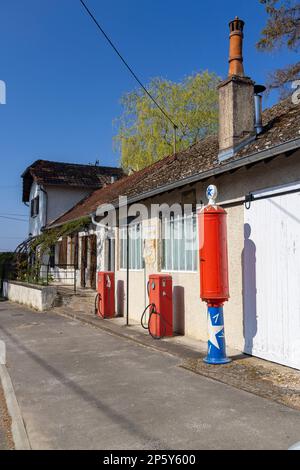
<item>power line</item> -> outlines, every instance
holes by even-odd
[[[28,215],[24,214],[14,213],[1,213],[0,216],[12,216],[21,217],[28,218]]]
[[[27,222],[27,220],[26,219],[16,218],[17,217],[1,216],[0,214],[0,218],[8,220],[17,221],[23,222]]]
[[[110,45],[134,78],[139,84],[148,96],[153,102],[161,112],[169,121],[172,124],[174,132],[174,153],[176,153],[176,131],[178,127],[166,111],[162,108],[151,94],[146,88],[130,66],[121,54],[120,52],[109,37],[105,32],[93,14],[89,9],[83,0],[80,0],[80,2],[86,11],[98,28]]]

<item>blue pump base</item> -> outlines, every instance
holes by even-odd
[[[226,354],[225,335],[224,329],[223,308],[222,304],[218,306],[208,306],[208,333],[209,337],[208,342],[208,349],[207,356],[202,360],[206,363],[216,365],[221,364],[225,364],[231,362],[231,359],[228,358]]]
[[[212,365],[223,364],[230,363],[232,360],[229,358],[228,357],[224,358],[214,359],[208,357],[204,357],[206,358],[203,358],[203,362],[207,363],[208,364],[214,364]]]

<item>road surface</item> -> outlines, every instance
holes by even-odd
[[[2,302],[0,306],[0,338],[5,340],[7,347],[7,364],[25,423],[32,449],[227,449],[286,449],[294,443],[300,441],[300,412],[198,375],[180,368],[180,360],[168,354],[159,352],[76,321],[50,313],[37,313],[8,302]]]

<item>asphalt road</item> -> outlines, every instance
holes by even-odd
[[[0,305],[0,339],[6,340],[8,369],[11,376],[30,440],[33,449],[286,449],[300,439],[300,412],[200,376],[180,368],[178,358],[139,345],[133,342],[54,314],[35,313],[22,307],[7,302]]]

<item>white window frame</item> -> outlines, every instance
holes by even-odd
[[[129,227],[129,271],[140,271],[144,270],[143,247],[143,238],[142,225],[140,222],[135,224],[131,224]],[[127,269],[126,256],[127,258],[127,226],[119,228],[119,267],[120,271],[126,271]],[[135,236],[132,239],[131,235],[133,232]],[[137,232],[141,233],[137,236]]]
[[[162,228],[161,232],[162,236],[162,245],[161,258],[162,272],[173,272],[194,273],[198,273],[198,241],[197,218],[196,213],[191,214],[186,214],[183,216],[178,215],[174,217],[164,218],[161,220]],[[187,241],[192,245],[192,250],[187,250],[185,244],[185,235],[190,228],[187,224],[186,221],[192,219],[193,221],[192,226],[194,230],[194,236]],[[183,238],[178,240],[173,237],[180,226],[184,233]],[[188,261],[187,252],[190,252],[191,260],[191,269],[187,269]],[[182,253],[184,253],[184,266],[180,266]],[[167,233],[170,239],[164,239],[164,234]],[[169,255],[165,256],[165,250],[170,250]],[[168,266],[167,261],[170,257],[171,262]],[[174,251],[174,244],[176,247],[176,254]],[[171,230],[173,230],[173,235],[171,234]],[[175,258],[175,254],[177,255],[177,259]]]

